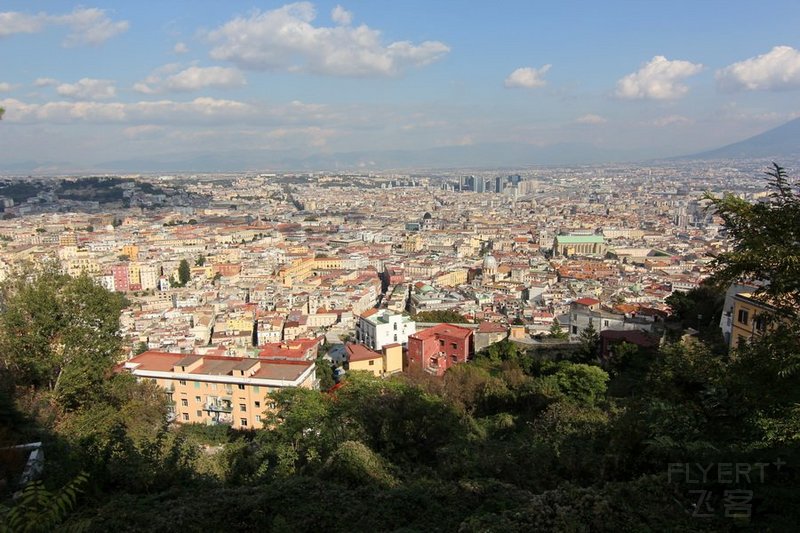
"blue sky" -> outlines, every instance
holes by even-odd
[[[800,115],[800,2],[654,1],[554,2],[403,1],[397,2],[316,2],[310,3],[189,1],[88,3],[5,1],[0,6],[0,105],[7,109],[0,127],[0,142],[9,161],[56,169],[102,167],[103,162],[130,159],[146,154],[178,157],[212,151],[261,150],[307,155],[365,150],[408,149],[501,142],[531,144],[576,143],[629,153],[631,157],[669,156],[719,146],[767,129]]]

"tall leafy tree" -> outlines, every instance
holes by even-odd
[[[8,370],[18,385],[47,390],[56,394],[66,408],[73,408],[90,399],[100,389],[100,385],[121,353],[121,340],[118,333],[120,312],[124,304],[124,297],[115,293],[111,293],[85,275],[75,278],[62,274],[55,265],[50,264],[28,272],[19,273],[4,284],[0,293],[2,304],[0,308],[0,364]]]
[[[722,253],[715,260],[716,271],[712,279],[721,285],[725,286],[742,279],[765,283],[764,287],[758,291],[784,312],[796,318],[800,307],[800,189],[797,180],[790,180],[782,166],[774,164],[767,174],[767,185],[771,193],[765,201],[751,202],[728,193],[719,198],[710,194],[706,195],[716,213],[723,219],[725,228],[732,243],[730,251]]]
[[[183,258],[179,264],[178,271],[178,281],[181,286],[185,286],[191,278],[190,267],[188,261]]]
[[[557,339],[567,339],[568,335],[563,329],[560,324],[560,322],[556,319],[554,319],[549,331],[551,337]]]
[[[598,333],[591,322],[588,327],[581,331],[579,338],[581,343],[581,347],[579,351],[579,355],[582,361],[587,362],[592,362],[596,361],[598,355],[600,344],[600,338]]]

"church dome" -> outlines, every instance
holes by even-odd
[[[483,270],[497,270],[498,264],[496,258],[491,254],[487,254],[483,260]]]

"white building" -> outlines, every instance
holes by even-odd
[[[374,350],[378,351],[382,349],[384,345],[396,343],[406,345],[408,336],[416,333],[416,324],[408,315],[396,314],[386,309],[370,309],[359,316],[356,331],[356,340]]]
[[[623,314],[609,312],[601,308],[600,301],[592,298],[582,298],[571,302],[567,326],[570,338],[574,340],[580,338],[581,333],[591,325],[598,334],[604,330],[625,331],[636,330],[652,331],[652,321],[637,317],[629,317]]]

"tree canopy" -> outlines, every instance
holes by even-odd
[[[743,280],[764,284],[757,290],[774,305],[791,316],[797,317],[800,309],[800,185],[796,179],[790,179],[783,167],[775,164],[767,173],[767,185],[770,195],[763,201],[751,202],[731,194],[718,197],[709,194],[705,195],[715,212],[723,219],[728,238],[733,242],[730,251],[719,254],[714,263],[715,270],[712,280],[725,287],[736,281]]]

